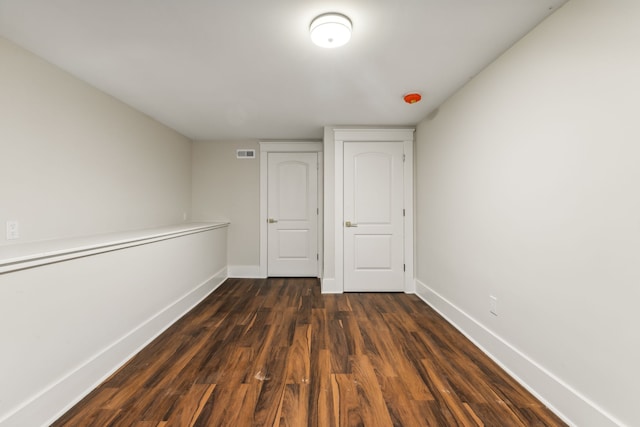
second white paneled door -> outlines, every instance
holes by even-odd
[[[318,270],[318,153],[273,153],[269,152],[268,156],[267,189],[267,213],[268,217],[267,246],[267,271],[269,276],[286,276],[293,277],[300,276],[317,277]]]
[[[404,151],[402,142],[344,142],[344,290],[349,291],[368,291],[379,292],[404,290],[404,208],[403,157]]]

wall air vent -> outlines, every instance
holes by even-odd
[[[236,151],[236,158],[241,159],[253,159],[256,157],[254,149],[240,149]]]

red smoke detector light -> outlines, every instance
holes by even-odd
[[[411,93],[404,95],[404,101],[409,104],[414,104],[420,101],[422,97],[419,93]]]

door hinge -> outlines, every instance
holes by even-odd
[[[403,271],[407,272],[406,271],[406,264],[403,264]]]
[[[403,162],[407,161],[406,160],[406,156],[404,153],[402,157]]]
[[[317,254],[317,260],[319,260],[319,254]]]
[[[319,208],[316,209],[317,213],[316,211],[317,215],[319,215]]]
[[[407,216],[406,215],[406,212],[404,208],[403,210],[403,217]]]

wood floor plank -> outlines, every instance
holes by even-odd
[[[425,425],[436,425],[434,424],[425,424],[425,421],[420,412],[414,404],[415,402],[407,391],[402,381],[398,377],[381,378],[381,388],[383,397],[386,404],[392,422],[394,426],[411,427],[421,427]]]
[[[286,367],[288,348],[281,347],[271,353],[264,368],[261,376],[257,374],[255,380],[263,382],[260,394],[258,396],[254,413],[254,419],[255,425],[262,426],[271,426],[275,424],[280,417],[286,382],[284,376]]]
[[[374,369],[369,359],[366,355],[356,355],[351,357],[351,363],[352,377],[357,389],[359,410],[362,416],[364,425],[385,425],[389,426],[393,424],[387,407]]]
[[[178,401],[176,405],[172,409],[167,419],[167,424],[172,425],[193,427],[201,413],[205,405],[215,388],[215,385],[199,384],[194,384]]]
[[[52,426],[129,426],[150,427],[187,426],[301,426],[320,427],[359,426],[445,427],[452,426],[566,426],[561,420],[414,294],[363,294],[323,295],[317,279],[275,278],[271,279],[229,279],[189,313],[179,320],[56,422]]]
[[[248,389],[245,384],[241,384],[236,387],[222,386],[216,387],[206,405],[206,413],[197,418],[196,425],[208,426],[237,425],[237,420],[240,414],[239,411],[243,401],[245,400]]]
[[[285,380],[286,384],[309,384],[311,375],[310,368],[311,356],[310,358],[311,344],[311,325],[307,324],[297,325],[294,334],[293,344],[289,347],[287,358],[288,362],[286,367]]]
[[[333,319],[329,320],[328,325],[330,339],[329,346],[331,357],[332,372],[337,373],[349,373],[349,353],[347,345],[347,332],[343,321],[343,319]]]
[[[435,400],[431,401],[411,401],[414,411],[418,414],[418,419],[422,421],[421,426],[456,426],[457,422],[452,416],[449,410],[441,405],[439,401]]]
[[[351,374],[339,374],[331,374],[333,405],[334,412],[333,415],[335,425],[344,426],[365,426],[361,413],[358,398],[357,385]]]
[[[326,349],[322,349],[311,353],[311,370],[312,374],[310,384],[309,417],[309,421],[308,425],[311,427],[336,427],[338,424],[335,416],[336,410],[333,406],[333,399],[331,377],[331,360],[330,351]]]
[[[393,313],[384,313],[382,316],[386,323],[386,328],[388,331],[388,337],[392,340],[391,347],[386,349],[389,353],[387,357],[392,360],[396,374],[403,384],[406,391],[410,394],[412,399],[417,400],[433,400],[433,396],[425,384],[420,379],[419,373],[416,368],[417,360],[412,360],[411,354],[412,354],[411,348],[414,338],[411,334],[411,321],[407,329],[405,320]]]
[[[312,308],[312,331],[311,348],[312,354],[318,351],[328,349],[330,340],[327,326],[328,322],[327,315],[327,310],[323,308]]]
[[[234,425],[239,426],[252,426],[256,424],[254,418],[254,413],[262,387],[262,382],[257,381],[253,381],[247,384],[240,384],[237,388],[245,388],[246,390],[243,394],[244,398],[243,398],[237,411],[237,417]]]
[[[429,359],[423,359],[422,362],[425,366],[431,380],[440,396],[439,401],[446,406],[453,416],[457,423],[463,426],[476,426],[475,416],[471,416],[464,406],[464,402],[455,393],[448,381],[447,377],[443,375],[441,370]]]
[[[304,383],[296,383],[292,384],[286,384],[282,404],[282,408],[277,425],[284,427],[296,427],[308,425],[309,414],[308,411],[309,385]]]

